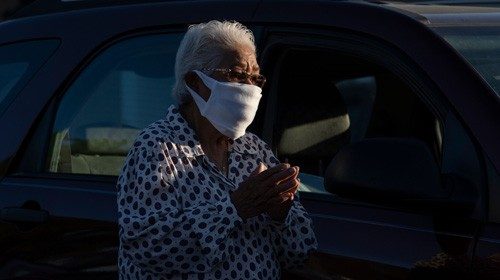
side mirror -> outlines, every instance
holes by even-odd
[[[442,177],[437,164],[431,152],[424,142],[416,139],[398,138],[374,138],[360,141],[347,146],[340,150],[328,166],[325,176],[325,187],[328,192],[343,197],[378,204],[396,207],[424,209],[429,210],[449,210],[453,211],[462,210],[470,211],[475,201],[469,186],[453,176]],[[459,199],[454,199],[452,195],[454,189],[460,192]],[[467,199],[463,199],[465,192]]]

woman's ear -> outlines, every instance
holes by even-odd
[[[186,84],[193,90],[197,93],[207,102],[210,95],[210,90],[203,82],[194,71],[189,71],[184,77]]]
[[[198,87],[199,77],[192,71],[190,71],[185,74],[184,79],[187,85],[193,90],[197,92],[198,92]]]

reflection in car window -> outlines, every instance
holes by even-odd
[[[59,40],[41,40],[37,41],[32,41],[16,43],[0,46],[0,113],[3,111],[9,102],[22,87],[24,87],[29,80],[50,56],[55,50],[59,44]]]
[[[176,52],[183,34],[159,34],[132,38],[119,42],[103,52],[82,72],[65,94],[58,108],[52,132],[51,147],[47,160],[47,172],[86,174],[118,175],[128,151],[139,130],[163,116],[169,106],[173,101],[170,93],[174,82],[174,64]]]

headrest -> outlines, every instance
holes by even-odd
[[[336,116],[326,119],[319,120],[311,123],[291,127],[284,129],[279,145],[279,153],[282,155],[298,154],[302,152],[304,153],[315,146],[329,140],[331,140],[347,132],[350,126],[349,116],[346,114],[341,114],[343,115]],[[318,153],[322,154],[326,150],[322,149]],[[311,154],[310,150],[307,154]]]
[[[342,80],[335,83],[346,105],[349,114],[351,126],[351,142],[356,142],[361,140],[364,138],[370,121],[376,95],[377,87],[375,76],[365,76],[356,78]]]
[[[291,83],[295,87],[288,89],[290,95],[282,96],[278,103],[280,107],[280,119],[278,123],[278,127],[281,137],[279,137],[278,152],[281,156],[289,156],[298,155],[310,157],[324,157],[333,156],[342,145],[349,142],[349,132],[350,122],[346,107],[338,90],[332,82],[326,82],[319,85],[318,81],[324,81],[327,79],[318,79],[315,77],[296,77],[304,82],[299,83],[305,86],[298,89],[297,84]]]
[[[139,132],[139,129],[118,127],[87,127],[73,130],[70,132],[71,138],[71,154],[104,155],[121,155],[125,156],[128,152]]]

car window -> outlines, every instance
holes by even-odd
[[[50,147],[46,161],[46,171],[60,173],[108,175],[118,175],[128,151],[138,132],[147,125],[162,117],[173,100],[170,93],[174,82],[174,64],[176,52],[183,33],[175,34],[160,34],[135,37],[120,41],[104,51],[87,66],[68,89],[59,103],[52,128]]]
[[[39,41],[31,41],[7,44],[7,45],[0,46],[0,113],[3,111],[9,102],[22,87],[24,87],[29,80],[50,56],[55,50],[59,44],[59,40],[41,40]]]
[[[390,137],[416,138],[425,142],[438,160],[441,147],[441,131],[439,122],[419,98],[405,83],[402,79],[376,63],[357,57],[332,51],[312,50],[295,50],[288,52],[280,66],[276,107],[276,119],[273,129],[273,146],[278,157],[282,160],[301,167],[301,192],[327,193],[323,186],[323,176],[330,162],[339,150],[347,145],[367,138]]]

